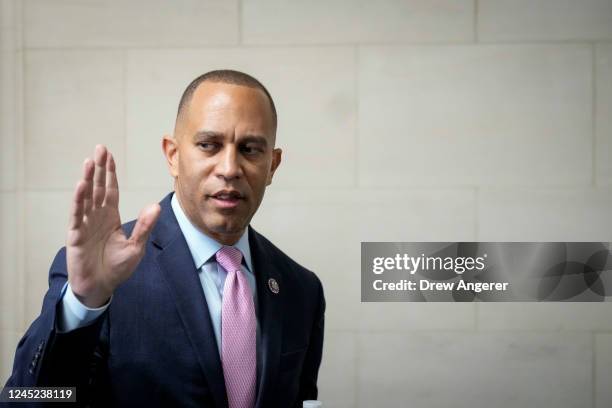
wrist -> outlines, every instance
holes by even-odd
[[[107,291],[99,289],[95,289],[86,291],[81,288],[70,283],[70,286],[73,293],[77,300],[85,306],[92,309],[99,308],[107,304],[110,299],[112,295],[112,291]]]
[[[76,298],[84,305],[89,308],[96,309],[101,307],[107,304],[111,297],[111,295],[91,295],[87,297],[82,296],[74,292]]]

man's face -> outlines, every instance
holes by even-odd
[[[270,102],[261,90],[239,85],[205,81],[199,85],[178,121],[173,139],[165,136],[163,146],[175,183],[175,191],[183,209],[191,221],[203,232],[226,245],[234,244],[241,236],[262,201],[266,186],[271,183],[273,175],[281,160],[281,149],[274,149],[275,131]]]

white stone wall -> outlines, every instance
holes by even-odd
[[[8,377],[17,340],[39,312],[51,259],[63,244],[70,198],[84,159],[98,142],[108,145],[117,158],[123,220],[132,219],[144,204],[160,199],[172,186],[161,152],[161,136],[171,132],[179,96],[190,79],[213,68],[236,68],[253,74],[269,87],[279,110],[278,144],[284,149],[284,160],[252,225],[305,265],[316,271],[324,283],[328,305],[324,362],[320,377],[321,398],[327,407],[608,407],[612,405],[612,307],[607,304],[480,304],[360,304],[360,241],[612,241],[612,0],[313,0],[309,2],[180,0],[0,0],[1,95],[0,132],[0,384]]]

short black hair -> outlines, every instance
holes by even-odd
[[[274,102],[272,97],[268,91],[262,83],[252,76],[236,70],[223,69],[221,70],[214,70],[203,74],[194,79],[187,87],[183,93],[179,103],[177,114],[177,121],[185,108],[190,102],[195,91],[201,83],[206,81],[213,82],[218,82],[231,84],[245,86],[262,90],[269,100],[273,116],[274,127],[276,130],[277,124],[277,114]]]

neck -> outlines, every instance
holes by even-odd
[[[230,246],[236,244],[244,233],[244,230],[236,234],[216,233],[212,231],[200,230],[211,238],[223,245]]]

